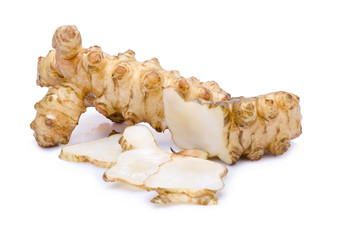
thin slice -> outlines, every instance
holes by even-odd
[[[217,191],[222,189],[224,186],[222,179],[227,173],[227,168],[220,164],[207,160],[198,158],[181,156],[179,155],[172,155],[171,160],[161,165],[158,172],[149,177],[144,183],[147,189],[157,191],[159,195],[151,201],[155,203],[194,203],[204,205],[209,205],[216,204],[217,200],[214,195]]]
[[[137,187],[144,188],[144,181],[151,175],[158,171],[160,165],[165,162],[170,161],[171,154],[157,148],[147,148],[143,149],[135,149],[123,152],[118,158],[116,164],[110,168],[104,173],[103,178],[106,182],[121,181]]]
[[[118,143],[122,135],[123,134],[115,134],[108,137],[96,140],[83,143],[73,144],[75,145],[69,145],[62,147],[59,159],[75,162],[89,162],[98,167],[108,168],[115,164],[117,158],[122,152],[122,146]]]
[[[144,181],[151,175],[158,171],[160,165],[165,162],[170,161],[171,154],[157,147],[153,136],[150,130],[145,126],[141,125],[137,125],[126,128],[120,141],[123,148],[126,151],[120,154],[117,159],[116,164],[105,172],[103,178],[106,182],[121,181],[137,187],[144,188]]]

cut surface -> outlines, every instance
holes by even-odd
[[[78,162],[89,162],[99,167],[107,168],[111,166],[116,162],[117,158],[122,151],[122,147],[118,142],[122,135],[123,134],[115,134],[108,137],[92,141],[70,145],[62,147],[61,153],[59,157],[60,159],[69,161]]]
[[[125,151],[118,156],[116,164],[104,173],[104,180],[109,182],[116,181],[121,181],[139,187],[143,187],[144,181],[151,175],[158,171],[160,165],[165,162],[170,160],[171,154],[157,147],[156,143],[151,131],[146,126],[140,125],[128,127],[124,130],[121,140],[121,143]]]
[[[208,152],[210,157],[217,156],[228,164],[232,163],[227,148],[227,140],[224,134],[224,111],[219,107],[210,108],[201,104],[196,101],[192,101],[186,102],[172,87],[164,90],[163,96],[165,116],[166,122],[172,134],[172,138],[177,146],[184,149],[200,149]]]
[[[144,148],[140,149],[136,149],[127,151],[120,154],[115,165],[106,171],[103,178],[107,181],[122,181],[138,187],[143,187],[144,181],[151,175],[158,171],[160,165],[165,162],[169,161],[171,154],[157,148]]]
[[[227,171],[226,167],[220,164],[207,160],[191,157],[177,156],[173,155],[172,160],[161,165],[158,172],[148,178],[145,182],[145,187],[153,189],[180,189],[199,190],[206,189],[216,191],[223,188],[224,184],[221,178],[226,175]]]

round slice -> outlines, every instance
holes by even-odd
[[[172,155],[172,160],[161,165],[158,172],[148,178],[145,182],[145,187],[153,189],[161,188],[174,189],[192,189],[190,190],[207,189],[216,191],[223,188],[224,184],[221,178],[226,175],[227,171],[226,167],[218,163],[198,158]]]

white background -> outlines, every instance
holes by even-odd
[[[362,9],[360,1],[307,0],[303,1],[225,1],[101,1],[3,1],[0,5],[0,54],[1,110],[0,239],[240,239],[362,239],[362,187],[361,127],[362,31]],[[182,205],[158,206],[148,202],[155,196],[155,192],[146,192],[117,183],[107,183],[102,180],[104,170],[87,164],[65,162],[59,159],[60,147],[45,149],[37,147],[29,125],[35,116],[33,105],[43,97],[48,89],[36,86],[37,57],[46,55],[51,48],[52,35],[57,27],[69,24],[76,25],[82,34],[84,48],[99,44],[106,53],[115,54],[132,48],[140,62],[156,56],[166,70],[179,70],[184,77],[195,76],[203,81],[214,80],[233,96],[253,96],[280,90],[296,93],[301,100],[303,134],[293,141],[290,150],[282,156],[267,156],[255,162],[244,159],[229,168],[229,173],[225,179],[225,188],[218,194],[219,204],[215,206]],[[72,135],[71,143],[79,142],[105,136],[113,129],[119,129],[125,126],[114,125],[90,108],[81,118],[80,125]],[[157,136],[158,143],[166,150],[172,145],[169,133]]]

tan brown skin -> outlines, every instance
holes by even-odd
[[[299,103],[299,98],[293,94],[285,92],[276,92],[252,98],[235,98],[229,102],[229,111],[235,114],[230,117],[229,127],[230,135],[235,134],[235,138],[239,139],[239,141],[234,141],[230,139],[229,143],[234,145],[231,151],[234,151],[234,162],[243,155],[252,160],[258,160],[264,155],[265,149],[274,155],[280,155],[287,151],[290,146],[290,140],[294,139],[302,133],[301,122],[301,117]]]
[[[52,45],[55,50],[51,50],[46,57],[39,57],[37,85],[49,87],[47,95],[35,105],[37,114],[31,126],[35,133],[36,140],[41,147],[55,146],[59,143],[67,144],[71,134],[78,122],[80,115],[85,111],[86,107],[94,106],[96,110],[113,121],[118,122],[126,122],[131,125],[141,122],[147,122],[156,130],[160,132],[167,128],[164,118],[162,99],[162,90],[168,86],[174,86],[184,93],[187,99],[203,98],[214,101],[228,100],[231,96],[222,90],[215,82],[202,83],[195,78],[184,78],[176,71],[167,71],[162,68],[156,58],[143,62],[136,61],[132,49],[114,56],[106,54],[97,45],[87,49],[82,47],[80,34],[75,26],[62,26],[57,29],[53,37]]]
[[[66,144],[82,113],[90,106],[94,106],[96,110],[113,121],[118,122],[127,122],[130,126],[140,122],[147,122],[157,131],[163,131],[167,128],[164,116],[162,91],[167,87],[175,87],[186,101],[197,100],[212,107],[219,106],[223,108],[225,113],[225,136],[233,163],[242,156],[254,160],[261,159],[266,149],[274,155],[279,155],[287,151],[291,139],[295,138],[301,134],[301,119],[299,103],[299,99],[296,95],[285,92],[279,92],[252,98],[245,98],[241,97],[230,99],[230,95],[221,89],[216,82],[208,82],[202,83],[194,77],[188,78],[182,77],[178,71],[167,71],[162,68],[156,58],[143,62],[136,61],[132,49],[114,56],[106,54],[97,45],[87,49],[82,47],[80,34],[75,26],[62,26],[57,29],[53,37],[53,50],[45,57],[39,57],[37,85],[49,87],[49,91],[44,98],[35,105],[37,115],[31,125],[38,143],[41,147],[55,146],[61,143]]]
[[[189,189],[155,189],[155,190],[158,194],[158,196],[157,196],[150,201],[153,203],[161,204],[180,203],[185,203],[203,205],[215,205],[219,202],[217,202],[217,198],[215,198],[216,191],[211,190],[207,189],[197,190],[193,191]]]
[[[91,157],[81,155],[79,156],[71,154],[64,153],[63,150],[62,150],[59,156],[60,159],[72,162],[88,162],[98,167],[103,168],[109,168],[113,166],[114,164],[115,163],[103,162]]]

